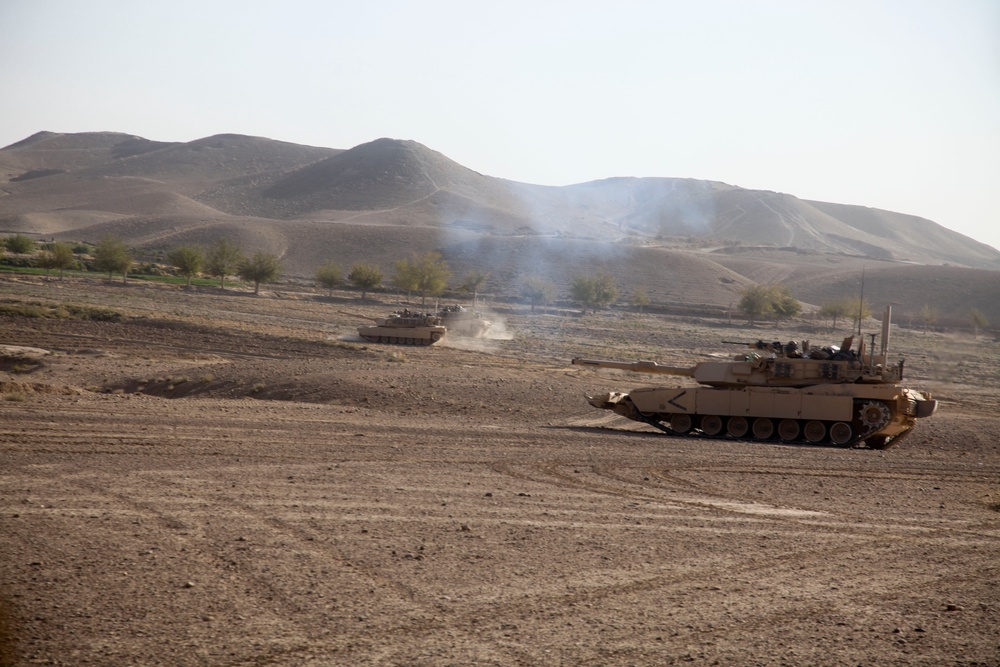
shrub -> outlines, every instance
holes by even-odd
[[[36,245],[35,241],[23,234],[18,233],[7,237],[4,243],[6,247],[10,252],[20,254],[26,254],[34,252]]]

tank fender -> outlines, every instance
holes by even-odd
[[[632,420],[642,421],[638,414],[635,406],[627,393],[613,391],[607,393],[587,398],[589,404],[596,408],[612,410],[615,413]]]

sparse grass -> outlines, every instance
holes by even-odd
[[[20,392],[9,392],[4,395],[4,400],[8,401],[17,402],[22,402],[26,400],[26,396]]]
[[[389,351],[386,356],[387,361],[392,362],[397,362],[401,363],[407,361],[407,357],[403,352],[399,351]]]
[[[251,394],[256,394],[260,393],[266,389],[266,384],[262,383],[255,383],[251,389]]]
[[[347,350],[355,351],[367,349],[367,347],[348,342],[340,341],[333,341],[327,340],[323,342],[323,344],[330,347]]]
[[[125,318],[123,314],[110,308],[62,303],[25,302],[13,300],[0,303],[0,315],[18,316],[32,318],[67,319],[120,322]]]

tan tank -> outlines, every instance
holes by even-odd
[[[701,362],[690,368],[665,366],[651,361],[621,362],[573,358],[572,364],[689,377],[703,386],[695,387],[648,387],[587,398],[590,404],[651,425],[671,435],[721,437],[884,449],[895,445],[913,429],[917,419],[932,416],[938,403],[927,393],[901,387],[904,363],[888,364],[889,319],[892,312],[887,308],[883,322],[880,354],[866,353],[863,338],[856,351],[852,350],[853,337],[846,338],[841,347],[810,348],[809,343],[743,343],[755,351],[725,362]]]
[[[408,310],[394,312],[386,318],[372,318],[354,313],[340,312],[372,321],[376,324],[358,327],[359,336],[365,340],[372,342],[424,346],[431,345],[442,339],[448,331],[447,327],[443,326],[439,317],[435,315],[419,313],[414,313]]]
[[[456,335],[468,337],[482,337],[486,335],[492,326],[492,322],[486,319],[477,311],[468,309],[459,305],[446,306],[437,313],[443,325],[447,327],[449,332]]]

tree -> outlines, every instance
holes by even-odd
[[[582,306],[585,312],[589,308],[596,314],[598,308],[602,308],[614,302],[618,296],[618,292],[614,277],[604,271],[600,271],[593,276],[579,276],[573,280],[570,290],[572,299],[578,304]]]
[[[924,304],[921,309],[920,313],[920,317],[924,324],[924,332],[926,333],[928,328],[937,322],[938,318],[938,313],[937,308],[928,304]]]
[[[644,308],[650,305],[650,300],[646,288],[640,286],[633,290],[630,298],[632,306],[638,309],[641,314],[644,310]]]
[[[741,298],[738,307],[742,312],[746,313],[750,321],[750,326],[754,326],[755,320],[773,314],[773,305],[771,294],[770,286],[762,285],[755,285],[745,289],[741,294]]]
[[[28,254],[34,252],[36,245],[35,241],[23,234],[19,233],[7,237],[4,243],[6,247],[10,252],[18,254]]]
[[[555,292],[555,285],[546,279],[536,276],[527,276],[521,279],[519,291],[522,297],[528,300],[531,305],[531,311],[534,312],[536,305],[548,305],[553,300]]]
[[[779,285],[754,285],[744,290],[741,295],[741,299],[738,306],[740,310],[747,314],[750,320],[750,326],[754,326],[755,320],[771,315],[780,318],[786,318],[793,317],[801,312],[801,303],[792,296],[788,287]]]
[[[467,274],[461,287],[462,290],[468,293],[472,293],[474,299],[473,304],[473,308],[478,307],[478,293],[483,286],[490,278],[490,273],[477,271],[472,271]]]
[[[269,253],[257,252],[250,258],[243,261],[238,268],[237,275],[243,280],[254,283],[254,295],[259,294],[259,287],[261,283],[273,282],[281,272],[281,264],[277,256]]]
[[[167,256],[168,261],[176,268],[181,275],[187,277],[187,285],[189,288],[193,277],[200,272],[205,260],[204,254],[199,248],[192,246],[182,246],[171,251]]]
[[[848,314],[852,317],[854,324],[854,330],[860,326],[861,321],[871,317],[872,313],[868,302],[859,297],[855,297],[847,300],[849,310]]]
[[[832,326],[836,328],[838,319],[844,317],[853,317],[856,321],[859,314],[863,318],[870,317],[871,313],[867,303],[857,298],[840,298],[827,302],[823,303],[819,312],[822,317],[823,316],[832,318]]]
[[[328,290],[328,296],[332,297],[332,290],[343,283],[343,277],[341,267],[335,262],[330,259],[317,270],[315,276],[317,283]]]
[[[413,264],[409,259],[401,259],[395,263],[395,269],[392,281],[393,285],[399,290],[407,293],[407,302],[409,302],[410,295],[418,286],[418,277],[414,269]]]
[[[976,308],[971,308],[969,312],[969,318],[974,330],[974,337],[978,339],[979,329],[988,326],[988,320],[982,312]]]
[[[110,234],[105,236],[95,248],[93,254],[94,260],[93,264],[96,269],[102,272],[107,272],[110,280],[115,272],[122,273],[124,284],[127,280],[127,273],[133,261],[131,253],[123,240],[116,236]]]
[[[796,316],[801,313],[802,307],[801,303],[792,296],[790,289],[786,286],[774,286],[772,293],[772,308],[776,316],[781,319],[789,319]]]
[[[407,260],[401,260],[396,263],[396,274],[393,280],[394,284],[402,289],[406,288],[408,292],[415,289],[422,297],[422,306],[426,305],[426,296],[436,296],[443,292],[451,275],[446,264],[439,253],[429,252],[424,255]]]
[[[59,270],[60,280],[64,278],[64,270],[73,266],[76,260],[71,245],[64,243],[53,243],[41,252],[37,261],[38,266],[46,270],[46,274],[53,269]]]
[[[225,279],[226,275],[236,275],[239,267],[245,260],[242,250],[236,245],[222,237],[208,252],[205,263],[205,270],[209,275],[220,278],[220,288],[224,290]]]
[[[362,291],[361,299],[365,300],[367,292],[380,286],[384,278],[384,273],[376,266],[363,263],[355,263],[348,275],[348,279],[354,286]]]
[[[849,307],[845,299],[840,298],[832,301],[824,302],[819,311],[820,316],[824,317],[828,317],[832,319],[832,327],[836,328],[838,319],[845,317],[850,313]]]

